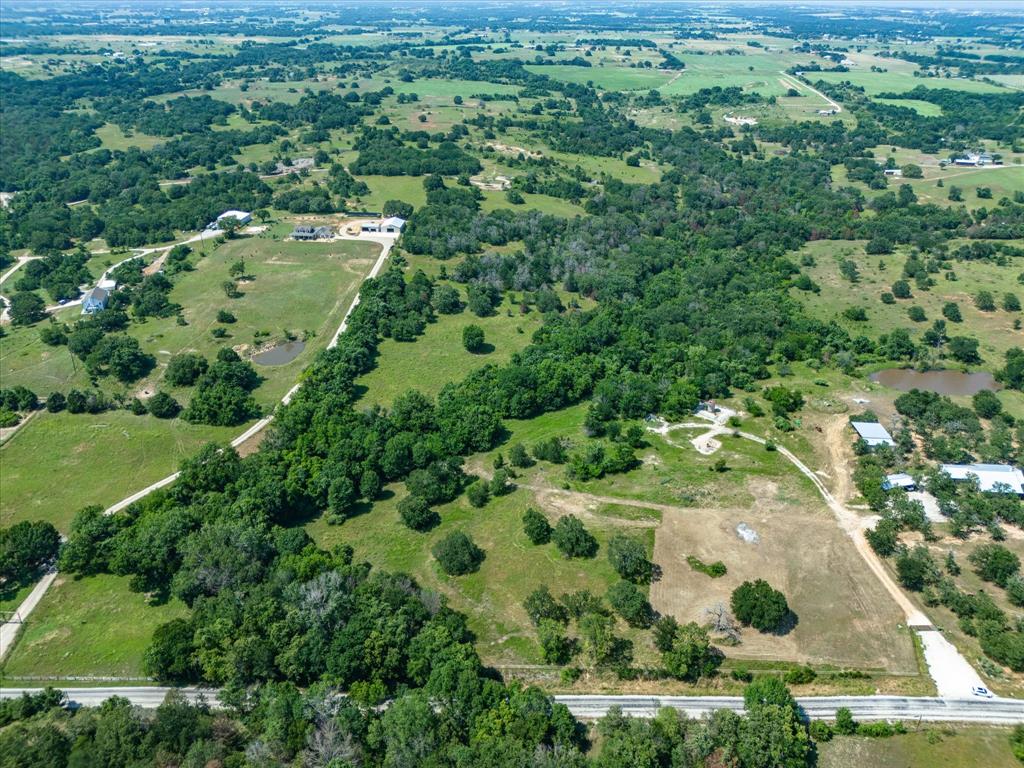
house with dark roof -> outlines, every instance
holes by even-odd
[[[297,225],[291,234],[292,239],[299,240],[317,240],[330,239],[334,234],[333,230],[327,226]]]

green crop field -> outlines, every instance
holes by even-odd
[[[128,590],[128,578],[106,575],[78,578],[59,576],[24,626],[17,644],[0,669],[4,677],[15,679],[25,676],[65,677],[80,676],[143,677],[143,655],[158,624],[187,614],[187,608],[177,600],[161,606],[148,605],[144,596]]]

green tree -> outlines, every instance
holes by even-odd
[[[464,348],[471,353],[480,353],[485,347],[485,337],[483,329],[476,325],[471,324],[464,328],[462,334],[462,340]]]
[[[666,670],[670,675],[678,679],[694,682],[698,679],[712,674],[721,662],[721,655],[712,647],[707,630],[694,623],[694,621],[676,628],[670,649],[662,653],[662,660]]]
[[[640,542],[635,539],[627,537],[618,533],[609,540],[607,550],[608,559],[616,571],[622,578],[635,583],[648,583],[652,578],[654,566],[647,558],[646,547]]]
[[[456,576],[463,575],[476,571],[484,558],[484,552],[478,547],[468,535],[460,531],[454,531],[436,543],[432,549],[432,554],[447,575]]]
[[[44,300],[31,291],[21,291],[13,295],[10,300],[8,311],[12,324],[18,326],[26,326],[42,320],[46,316]]]
[[[1009,579],[1020,572],[1020,560],[1018,556],[1003,545],[996,543],[987,543],[980,546],[969,555],[968,559],[974,567],[975,571],[983,580],[995,583],[1002,587],[1006,586]]]
[[[528,507],[522,518],[525,533],[530,540],[535,545],[547,544],[551,539],[552,533],[552,529],[546,517],[532,507]]]
[[[731,605],[733,613],[742,624],[753,627],[762,632],[776,631],[790,613],[789,607],[784,595],[770,586],[766,581],[759,579],[753,582],[745,581],[732,592]]]
[[[558,548],[567,558],[590,558],[596,554],[598,547],[597,541],[586,529],[578,518],[570,514],[559,518],[552,533],[552,539]]]

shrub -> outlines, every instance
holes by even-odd
[[[548,543],[551,539],[552,529],[548,521],[545,516],[531,507],[528,507],[522,518],[524,529],[527,536],[534,545],[539,545]]]
[[[201,355],[193,353],[186,353],[173,356],[168,363],[165,373],[165,380],[173,386],[189,386],[195,383],[201,375],[208,370],[208,362]]]
[[[979,546],[968,558],[976,572],[983,580],[995,583],[1002,587],[1006,586],[1010,578],[1018,573],[1020,569],[1020,560],[1018,556],[1004,546],[996,543],[989,543]]]
[[[622,580],[612,585],[606,595],[610,606],[632,627],[649,627],[653,620],[653,611],[647,599],[637,586],[627,581]]]
[[[814,681],[817,676],[813,668],[809,666],[803,666],[788,671],[785,676],[784,679],[787,684],[807,684]]]
[[[727,568],[723,562],[719,561],[708,564],[704,562],[699,558],[693,555],[689,555],[686,559],[691,568],[712,578],[718,578],[727,574]]]
[[[753,582],[746,581],[734,590],[731,597],[731,606],[734,614],[739,621],[762,632],[768,632],[778,628],[790,612],[785,596],[779,591],[771,587],[766,581],[759,579]]]
[[[62,411],[66,406],[66,398],[61,392],[53,392],[47,397],[46,404],[46,408],[48,412],[54,413]]]
[[[166,419],[174,418],[181,411],[181,406],[173,397],[166,393],[162,392],[158,392],[149,399],[146,405],[149,413],[157,418]]]
[[[473,507],[480,508],[486,505],[490,498],[490,491],[487,483],[482,480],[477,480],[468,486],[466,490],[467,499]]]
[[[585,528],[580,520],[572,515],[566,515],[558,520],[552,533],[552,538],[558,548],[567,558],[590,558],[596,554],[598,547],[597,541]]]
[[[456,531],[437,542],[432,549],[432,554],[447,575],[455,576],[464,575],[476,571],[486,555],[472,540],[469,536],[460,531]]]
[[[219,309],[216,316],[217,322],[228,324],[235,323],[237,319],[235,315],[229,311],[224,309]]]
[[[607,553],[609,561],[621,578],[636,583],[646,583],[651,580],[653,573],[653,564],[648,560],[645,546],[636,540],[620,534],[615,536],[608,542]]]
[[[483,329],[476,325],[471,325],[464,327],[462,335],[462,342],[465,349],[472,353],[477,353],[483,350],[485,346],[485,335]]]
[[[441,521],[439,515],[431,509],[425,499],[417,495],[410,495],[401,500],[398,505],[398,511],[403,523],[410,529],[422,532],[431,529]]]

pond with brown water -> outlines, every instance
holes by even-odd
[[[967,373],[951,370],[917,371],[913,369],[897,368],[889,368],[870,374],[869,380],[903,392],[914,389],[952,396],[968,396],[984,390],[996,391],[1001,387],[990,372]]]

